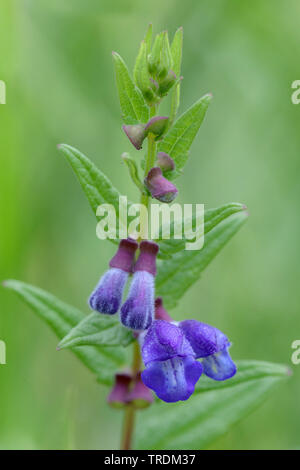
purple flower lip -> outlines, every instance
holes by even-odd
[[[157,297],[155,300],[155,319],[158,320],[162,320],[171,322],[173,320],[165,309],[163,305],[163,302],[162,297]]]
[[[158,165],[163,171],[172,171],[175,169],[175,165],[174,161],[167,153],[163,152],[159,152],[157,155],[157,159]]]
[[[165,361],[151,362],[142,373],[142,379],[146,386],[152,389],[160,399],[168,403],[173,403],[179,401],[185,401],[191,396],[195,389],[195,386],[202,373],[202,365],[191,356],[186,356],[184,357],[175,357]]]
[[[156,257],[159,250],[159,245],[152,241],[145,240],[140,243],[140,254],[134,268],[134,272],[141,271],[146,271],[154,276],[156,275]]]
[[[136,124],[134,125],[123,125],[122,128],[129,139],[136,149],[139,150],[142,148],[143,141],[146,136],[144,125],[140,124]]]
[[[149,172],[144,182],[152,197],[162,202],[169,203],[173,201],[176,197],[178,193],[177,187],[163,176],[162,171],[160,167],[153,167]]]
[[[117,253],[114,256],[109,263],[110,268],[118,268],[129,273],[133,272],[133,268],[135,253],[138,247],[138,243],[134,240],[130,238],[120,240]]]

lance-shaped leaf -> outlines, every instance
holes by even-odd
[[[152,37],[153,31],[152,24],[150,23],[146,32],[145,38],[144,39],[147,45],[147,53],[150,53],[152,44]]]
[[[124,61],[117,52],[113,52],[113,58],[115,67],[116,79],[122,115],[125,124],[136,124],[139,122],[146,123],[149,118],[149,109],[146,104],[141,92],[135,85],[131,78],[127,67]]]
[[[158,242],[160,247],[159,256],[161,259],[169,258],[174,254],[186,249],[186,244],[194,241],[191,239],[186,239],[184,232],[184,228],[189,220],[194,231],[196,231],[196,213],[194,213],[190,220],[186,216],[182,222],[181,217],[179,222],[181,229],[182,237],[179,239],[174,239],[175,225],[176,221],[172,220],[172,222],[166,226],[162,225],[160,227],[160,232],[158,236]],[[246,210],[246,206],[239,203],[228,203],[217,208],[205,210],[204,215],[204,228],[201,223],[198,229],[204,232],[203,233],[197,233],[197,236],[201,236],[204,233],[204,235],[208,233],[217,225],[235,213]],[[165,228],[166,230],[166,235],[171,235],[164,240],[162,239]]]
[[[173,60],[173,70],[177,78],[180,78],[181,68],[182,55],[183,37],[183,29],[181,26],[176,32],[173,39],[171,46],[171,52]],[[175,86],[172,92],[171,102],[170,123],[170,128],[176,117],[180,102],[180,88],[181,82],[180,84],[180,80]]]
[[[176,254],[171,258],[159,263],[156,281],[156,287],[157,295],[162,296],[167,307],[171,308],[175,307],[178,301],[184,294],[199,278],[202,272],[223,247],[241,227],[247,219],[247,213],[243,212],[239,212],[224,220],[213,228],[205,237],[202,250],[182,251]]]
[[[72,348],[75,346],[98,345],[96,346],[128,346],[134,339],[131,331],[122,326],[119,320],[118,316],[103,315],[95,312],[93,312],[78,323],[60,342],[57,349]]]
[[[116,215],[116,233],[118,239],[119,229],[124,229],[123,225],[127,222],[127,227],[131,219],[129,216],[126,221],[121,221],[122,225],[118,226],[120,221],[119,214],[119,203],[121,195],[117,189],[112,184],[102,171],[97,168],[97,166],[82,153],[78,150],[66,144],[60,144],[58,147],[67,159],[75,173],[83,190],[94,213],[96,216],[98,206],[104,204],[109,204],[114,207]],[[111,242],[117,242],[113,238],[108,238]],[[128,206],[131,204],[129,201]]]
[[[100,171],[92,161],[77,149],[66,144],[60,144],[58,147],[67,159],[75,173],[83,190],[86,195],[92,209],[95,214],[99,205],[105,203],[113,205],[118,215],[119,210],[119,198],[121,195],[117,189],[112,184],[102,171]]]
[[[130,176],[133,182],[142,193],[145,193],[145,187],[140,178],[138,173],[138,169],[135,160],[126,152],[124,152],[121,156],[122,159],[125,163],[129,171]]]
[[[202,123],[209,104],[212,98],[212,94],[206,94],[201,98],[175,121],[174,125],[170,129],[162,142],[158,145],[158,150],[169,154],[175,162],[176,166],[176,172],[173,172],[174,176],[178,175],[186,163],[191,145]]]
[[[254,361],[237,361],[238,371],[235,377],[224,382],[216,382],[204,377],[200,378],[197,392],[186,402],[181,402],[173,404],[167,404],[157,401],[149,410],[145,410],[140,418],[136,432],[136,446],[140,449],[189,449],[198,450],[207,448],[220,436],[228,431],[231,426],[250,413],[266,399],[272,396],[274,390],[278,384],[286,379],[290,373],[289,369],[285,366]]]
[[[173,39],[171,46],[171,52],[173,60],[173,70],[177,77],[180,75],[181,69],[182,54],[183,38],[183,29],[181,26],[176,32]]]
[[[148,52],[148,45],[144,39],[141,43],[138,55],[135,63],[134,72],[134,78],[136,83],[143,95],[147,103],[150,105],[155,102],[155,98],[154,93],[150,86],[150,78],[148,70],[148,64],[147,60]]]
[[[29,306],[30,306],[39,317],[48,324],[58,337],[61,340],[67,333],[86,317],[84,314],[75,308],[61,301],[51,294],[43,290],[25,283],[15,280],[6,280],[4,286],[16,292],[21,299]],[[116,347],[107,347],[85,346],[83,347],[76,347],[72,348],[72,352],[95,374],[98,381],[104,384],[110,385],[113,381],[114,374],[116,370],[123,366],[126,359],[124,348]]]

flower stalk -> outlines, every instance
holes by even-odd
[[[121,450],[130,450],[132,447],[132,440],[134,432],[135,420],[135,415],[136,411],[133,404],[129,403],[125,408],[122,439],[121,446]],[[146,177],[149,171],[155,165],[156,151],[156,147],[155,136],[150,132],[147,137],[148,142],[146,163],[145,166],[145,173],[144,177]],[[133,344],[133,354],[131,370],[133,376],[139,373],[141,366],[141,357],[140,348],[137,340],[135,340]],[[149,202],[149,195],[142,192],[140,199],[140,203],[144,205],[148,210]],[[141,232],[144,228],[148,230],[149,220],[142,220],[143,211],[141,211],[141,217],[140,222]],[[153,117],[156,115],[157,107],[153,105],[150,109],[150,116]],[[139,241],[144,238],[148,238],[147,234],[142,232]]]

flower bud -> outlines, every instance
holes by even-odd
[[[134,273],[127,299],[121,308],[120,317],[122,324],[128,328],[135,330],[145,330],[150,326],[154,318],[154,277],[156,274],[156,257],[158,250],[158,246],[156,243],[148,241],[142,241],[140,244],[140,254],[138,259],[134,268]]]
[[[162,171],[160,167],[153,167],[149,172],[147,176],[144,181],[145,185],[151,194],[152,197],[162,202],[169,203],[173,201],[176,197],[178,193],[177,187],[163,176]]]
[[[155,116],[149,120],[145,127],[145,134],[146,136],[149,132],[155,135],[157,140],[158,139],[163,135],[167,128],[169,120],[169,118],[165,116]]]
[[[138,246],[137,242],[131,239],[125,239],[120,242],[119,247],[117,252],[111,260],[109,264],[110,268],[101,278],[98,284],[90,296],[89,303],[92,309],[104,314],[114,314],[118,311],[121,304],[124,289],[129,275],[132,271],[133,267],[135,252]]]
[[[138,247],[138,243],[134,240],[130,238],[120,240],[118,251],[110,261],[108,265],[112,268],[118,268],[129,273],[133,271],[134,257],[136,251]]]
[[[154,398],[150,389],[142,382],[141,377],[141,373],[138,373],[135,379],[132,390],[129,393],[127,399],[128,403],[131,403],[137,409],[143,409],[149,406],[154,400]]]
[[[158,93],[161,97],[166,95],[168,92],[176,82],[177,78],[175,74],[171,69],[167,74],[165,78],[161,81],[160,80],[159,86]]]
[[[173,320],[165,309],[163,305],[163,302],[162,297],[157,297],[155,300],[155,319],[158,320],[162,320],[171,322]]]
[[[132,382],[132,376],[128,373],[125,372],[121,373],[117,373],[115,376],[115,383],[110,393],[107,398],[107,401],[110,406],[116,408],[122,408],[126,406],[128,402],[129,389]]]
[[[158,165],[162,170],[163,171],[172,171],[175,169],[175,165],[174,161],[167,153],[163,152],[158,152],[157,157],[157,161]]]
[[[134,268],[134,272],[141,271],[146,271],[154,276],[156,275],[156,257],[159,250],[159,245],[154,242],[145,240],[140,243],[140,254]]]
[[[136,124],[134,125],[123,125],[122,127],[125,133],[131,142],[138,151],[142,148],[142,144],[145,137],[146,137],[144,125],[140,124]]]

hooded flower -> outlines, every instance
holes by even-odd
[[[141,379],[141,373],[139,372],[136,376],[134,380],[132,389],[129,393],[127,399],[128,403],[131,403],[137,409],[142,409],[148,407],[154,400],[153,394],[149,388],[145,385]]]
[[[172,171],[175,169],[175,165],[174,161],[167,153],[163,152],[158,152],[157,155],[157,159],[158,165],[162,170],[163,171]]]
[[[89,299],[89,304],[92,309],[104,314],[115,314],[119,309],[122,299],[123,291],[127,281],[129,273],[132,272],[135,252],[138,246],[137,242],[131,239],[122,239],[119,245],[118,251],[109,263],[110,269],[104,273]]]
[[[115,408],[123,408],[128,402],[129,389],[132,382],[132,377],[130,373],[124,372],[120,372],[115,375],[115,382],[113,387],[110,393],[107,398],[107,401],[109,405]]]
[[[127,327],[136,330],[145,330],[150,326],[154,318],[154,278],[156,274],[156,258],[159,248],[156,243],[149,241],[142,241],[140,244],[140,254],[138,259],[134,268],[134,273],[127,299],[121,308],[120,314],[121,322]]]
[[[203,372],[209,377],[215,380],[221,381],[231,378],[236,372],[236,367],[230,356],[228,349],[231,345],[226,335],[216,328],[201,322],[194,320],[186,320],[179,323],[178,325],[191,345],[195,353],[197,359],[202,357]]]
[[[122,127],[125,133],[131,142],[137,150],[141,150],[143,142],[146,136],[144,125],[140,124],[136,124],[134,125],[123,125]]]
[[[160,167],[153,167],[148,173],[146,177],[144,182],[152,197],[160,201],[160,202],[169,203],[173,201],[177,195],[178,191],[175,185],[162,175],[162,171]]]
[[[195,360],[195,353],[179,327],[167,321],[161,320],[155,320],[147,332],[143,334],[141,340],[142,346],[142,355],[146,368],[142,373],[142,379],[145,385],[155,391],[158,397],[166,402],[175,402],[181,400],[187,400],[194,391],[194,387],[201,375],[202,371],[202,367],[200,363]]]

